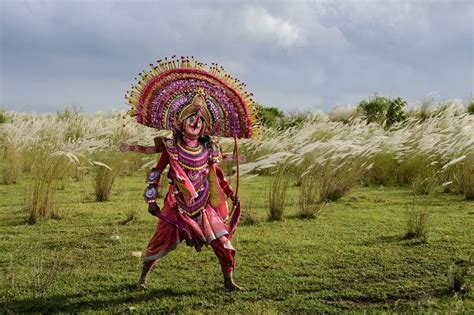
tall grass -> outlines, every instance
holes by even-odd
[[[319,185],[318,176],[320,175],[313,171],[308,171],[305,175],[301,176],[301,181],[299,187],[298,205],[298,209],[297,216],[304,219],[314,218],[319,212],[322,208],[322,204],[320,199],[319,190],[320,189]]]
[[[120,224],[124,225],[136,223],[138,220],[140,214],[141,208],[144,208],[143,206],[141,207],[141,203],[137,205],[137,203],[133,203],[129,201],[127,202],[126,202],[123,208],[124,209],[126,213],[126,217],[122,220],[121,219]]]
[[[357,111],[357,107],[353,107],[349,106],[345,107],[336,106],[329,112],[328,116],[330,121],[337,122],[349,123],[355,116]]]
[[[95,163],[94,182],[95,201],[100,202],[108,201],[110,198],[112,188],[116,178],[116,172],[112,168],[107,165],[103,163],[99,164]]]
[[[22,155],[23,153],[20,147],[11,143],[4,143],[4,145],[1,159],[2,163],[2,183],[7,185],[12,184],[16,184],[21,176],[24,165]]]
[[[471,98],[469,101],[469,102],[467,106],[467,110],[469,114],[473,115],[474,113],[474,99]]]
[[[450,267],[448,274],[448,290],[453,293],[459,293],[463,294],[471,291],[471,284],[469,278],[471,275],[471,266],[474,265],[474,260],[472,256],[467,260],[459,260],[454,263]]]
[[[474,200],[474,151],[473,153],[468,154],[459,170],[460,170],[459,178],[460,192],[464,193],[466,200]]]
[[[95,200],[98,202],[102,202],[110,200],[112,189],[118,176],[123,174],[124,170],[124,162],[122,154],[115,149],[111,149],[96,151],[93,156],[94,160],[91,162],[94,166],[93,179],[93,184],[95,196]]]
[[[269,194],[269,200],[268,221],[277,221],[282,219],[284,212],[286,199],[288,191],[289,180],[288,177],[288,172],[287,168],[283,165],[278,167],[274,173],[272,179]]]
[[[432,192],[439,185],[438,166],[438,161],[433,160],[426,154],[415,153],[406,157],[400,165],[398,173],[398,180],[400,184],[408,184],[412,185],[413,189],[416,194],[422,194],[426,195]]]
[[[393,182],[397,175],[397,162],[395,154],[392,152],[379,152],[374,155],[372,159],[372,165],[367,173],[367,181],[371,183],[379,184],[383,185],[387,185]]]
[[[28,224],[36,224],[41,219],[45,219],[52,218],[56,219],[61,218],[56,200],[58,186],[68,168],[70,162],[64,153],[55,154],[46,146],[37,145],[36,151],[36,156],[34,165],[32,169],[30,182],[25,201],[25,205],[29,215]]]
[[[365,171],[364,164],[360,159],[354,158],[352,159],[328,161],[323,164],[316,164],[314,172],[318,173],[319,185],[319,198],[320,202],[336,201],[348,193],[360,180]]]
[[[240,152],[246,156],[246,162],[241,165],[241,173],[271,174],[272,170],[284,163],[296,170],[302,165],[317,168],[323,179],[320,184],[323,200],[337,200],[362,178],[366,182],[380,183],[385,185],[394,182],[404,185],[412,185],[415,192],[422,194],[430,193],[443,183],[445,190],[456,193],[461,192],[466,194],[466,198],[472,198],[471,172],[469,168],[453,167],[443,171],[443,166],[470,152],[474,146],[474,116],[466,113],[466,107],[456,100],[441,103],[436,107],[433,99],[428,99],[421,110],[414,110],[405,122],[387,130],[376,124],[366,124],[352,109],[337,108],[328,116],[320,112],[286,119],[285,127],[280,129],[264,127],[262,139],[257,141],[250,139],[240,141]],[[81,161],[80,166],[71,174],[77,182],[83,180],[90,170],[97,180],[95,187],[103,189],[98,195],[98,199],[106,199],[114,180],[114,176],[132,174],[144,164],[153,159],[153,155],[121,154],[122,165],[117,169],[109,162],[95,157],[96,152],[115,148],[120,142],[137,143],[152,146],[154,137],[158,135],[155,130],[137,124],[130,118],[121,119],[122,113],[88,115],[73,108],[54,114],[37,115],[9,112],[4,112],[6,119],[0,126],[0,136],[2,167],[0,180],[5,183],[12,183],[22,179],[21,172],[31,172],[34,155],[30,148],[40,140],[58,149],[76,154]],[[224,152],[232,151],[233,139],[221,139]],[[87,165],[88,160],[100,161],[109,166],[116,174],[105,167]],[[360,170],[370,169],[360,174],[355,169],[364,163]],[[15,150],[6,147],[8,143],[15,144]],[[342,171],[348,172],[356,177],[346,177]],[[305,169],[295,172],[300,175]],[[233,166],[229,162],[228,171]],[[166,132],[159,135],[170,135]]]
[[[8,114],[7,114],[5,109],[4,108],[0,108],[0,124],[7,123],[9,120]]]
[[[412,207],[407,209],[406,214],[406,229],[404,237],[406,239],[411,239],[415,238],[419,239],[423,242],[426,242],[428,237],[428,227],[429,221],[428,223],[429,214],[427,210],[418,210],[415,206],[415,200],[414,198]]]

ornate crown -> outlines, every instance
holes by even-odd
[[[213,64],[207,69],[205,64],[197,61],[193,58],[183,57],[178,59],[174,56],[170,59],[158,60],[156,65],[150,64],[150,69],[139,73],[140,77],[125,96],[132,108],[128,113],[136,118],[138,123],[158,129],[165,129],[175,131],[180,130],[182,120],[199,111],[206,124],[205,132],[209,135],[216,136],[244,138],[259,137],[259,124],[257,118],[257,110],[251,94],[244,90],[245,84],[226,73],[223,67]]]

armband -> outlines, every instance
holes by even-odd
[[[145,190],[144,197],[145,201],[146,201],[149,203],[155,202],[156,200],[157,193],[157,189],[154,187],[150,186]]]
[[[159,172],[156,168],[153,168],[149,174],[148,173],[147,180],[147,184],[157,184],[158,182],[160,173]]]

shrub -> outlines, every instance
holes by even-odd
[[[414,179],[412,186],[415,193],[421,195],[427,195],[433,192],[435,188],[439,185],[437,176],[435,172],[432,168],[428,167],[418,172]]]
[[[135,172],[145,168],[148,169],[152,167],[151,165],[156,164],[156,156],[150,155],[144,155],[139,153],[131,152],[122,153],[121,162],[121,166],[120,175],[130,176],[134,174]]]
[[[440,183],[442,183],[443,192],[450,193],[464,194],[465,192],[469,192],[469,190],[473,190],[472,186],[474,178],[474,168],[471,163],[474,163],[474,152],[469,154],[463,155],[453,159],[447,163],[443,165],[439,173]]]
[[[423,103],[420,108],[417,116],[420,121],[422,122],[429,118],[431,115],[431,111],[430,104],[426,103]]]
[[[387,128],[395,123],[400,122],[406,120],[406,114],[404,110],[407,104],[406,101],[399,97],[395,99],[390,101],[390,104],[387,110],[386,117],[387,118],[386,122]]]
[[[65,141],[74,141],[83,137],[84,135],[84,123],[81,118],[76,118],[76,120],[70,122],[65,132],[64,137]]]
[[[299,187],[302,185],[306,172],[314,167],[315,162],[314,161],[315,157],[311,154],[306,154],[299,163],[295,165],[291,165],[289,168],[290,172],[297,175],[293,178],[295,179],[294,184],[294,186]]]
[[[281,131],[286,130],[290,128],[300,128],[304,125],[305,119],[303,115],[298,115],[294,116],[286,117],[282,119],[281,119],[279,124],[277,125],[277,129]]]
[[[234,173],[234,171],[233,169],[236,164],[235,163],[233,160],[225,160],[221,162],[221,167],[225,175],[230,176]]]
[[[367,100],[362,100],[358,105],[368,123],[372,123],[373,122],[381,124],[385,123],[387,111],[391,103],[390,99],[375,94],[374,98]]]
[[[280,120],[284,117],[284,115],[282,111],[275,107],[267,107],[258,104],[257,107],[258,113],[260,120],[260,121],[264,126],[271,127],[275,127]]]
[[[463,104],[461,100],[457,99],[452,99],[454,100],[443,101],[445,102],[440,102],[437,106],[433,111],[432,116],[435,117],[452,117],[461,115],[465,113],[466,113],[466,108]]]
[[[269,195],[269,202],[268,221],[274,221],[281,220],[283,216],[284,210],[288,189],[287,170],[283,162],[282,166],[278,166],[272,178]]]
[[[395,123],[404,121],[406,118],[406,114],[404,110],[407,104],[405,100],[400,97],[394,99],[390,99],[385,97],[379,96],[376,93],[373,98],[368,100],[364,100],[360,102],[358,106],[368,123],[374,122],[380,124],[385,124],[387,128]]]

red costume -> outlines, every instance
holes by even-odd
[[[241,290],[231,279],[234,268],[234,250],[230,241],[235,231],[240,214],[240,203],[237,196],[238,188],[238,174],[235,196],[219,165],[222,157],[219,147],[211,140],[210,136],[241,138],[249,138],[258,135],[256,108],[250,93],[244,92],[244,84],[226,73],[223,68],[213,64],[208,70],[204,64],[193,59],[183,58],[179,60],[173,58],[171,61],[158,61],[158,65],[150,64],[151,68],[142,72],[138,81],[127,94],[126,98],[132,108],[128,113],[136,118],[138,123],[160,130],[164,129],[173,131],[173,139],[155,138],[155,147],[146,147],[123,144],[121,150],[148,153],[162,152],[161,157],[156,167],[149,174],[147,179],[148,187],[145,192],[144,196],[149,205],[149,212],[159,217],[157,229],[148,244],[144,258],[144,265],[138,288],[146,289],[146,278],[150,269],[157,260],[175,248],[183,240],[198,251],[205,245],[210,245],[218,257],[224,277],[224,286],[230,290]],[[170,184],[161,212],[156,202],[157,190],[160,177],[168,164]],[[231,198],[233,207],[230,214],[226,201],[227,197]],[[234,156],[237,157],[237,142],[235,142]]]
[[[219,166],[220,153],[218,148],[210,142],[203,143],[199,142],[197,147],[189,147],[179,138],[175,140],[170,139],[164,140],[165,148],[156,167],[156,171],[161,175],[169,163],[170,169],[168,176],[171,181],[162,209],[159,215],[160,219],[156,230],[147,247],[144,260],[150,268],[159,259],[175,248],[184,239],[188,245],[194,246],[199,252],[203,245],[210,245],[215,252],[221,265],[222,272],[226,275],[231,275],[234,267],[234,249],[230,241],[234,227],[230,227],[224,223],[228,218],[228,210],[225,196],[233,198],[233,192],[226,180]],[[192,195],[197,196],[191,200]]]

